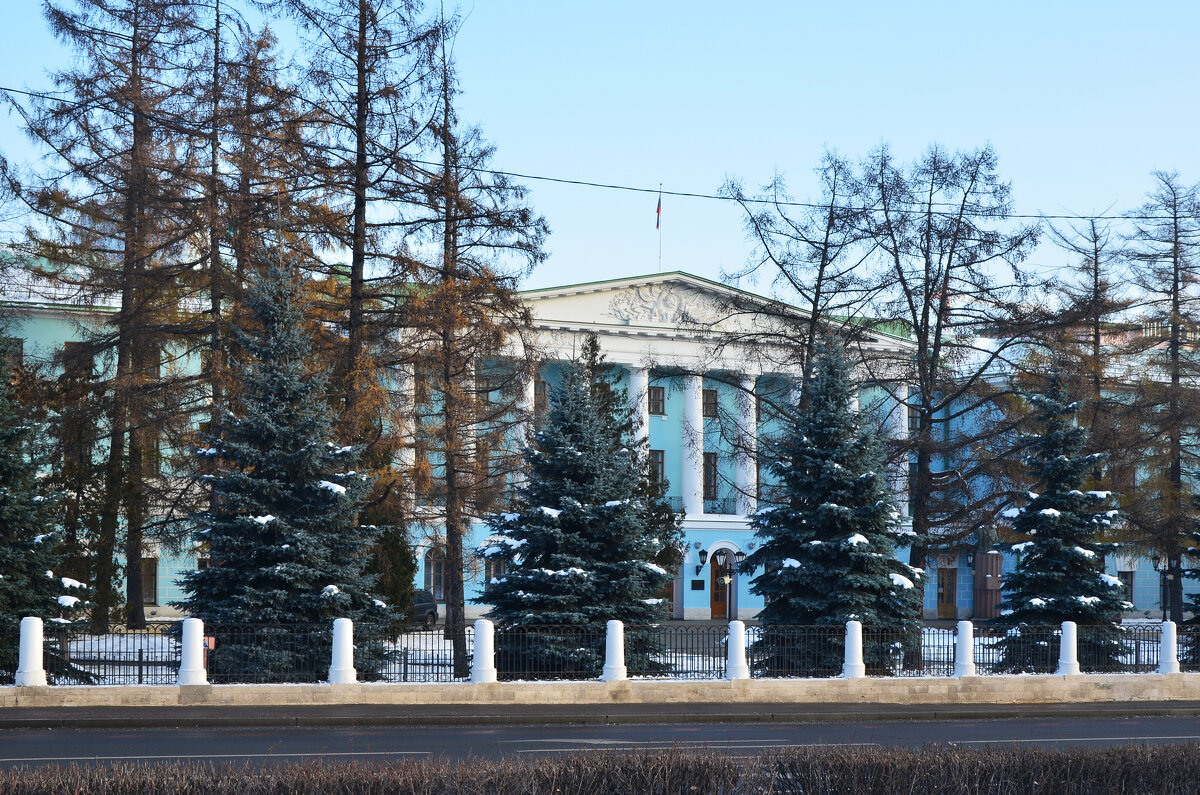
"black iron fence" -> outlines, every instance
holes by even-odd
[[[47,623],[44,630],[45,668],[52,684],[173,685],[182,658],[178,622],[158,622],[136,631],[117,626],[105,634],[93,633],[83,625]],[[332,646],[332,622],[307,625],[205,625],[205,663],[211,683],[323,682],[327,680]],[[440,628],[403,630],[359,624],[354,627],[354,664],[361,681],[408,682],[454,682],[469,678],[474,649],[474,628],[467,624],[459,638]],[[606,631],[605,625],[498,627],[495,634],[496,667],[501,680],[574,680],[599,678],[605,661]],[[680,679],[717,679],[725,677],[729,638],[726,624],[665,623],[625,628],[625,660],[628,676]],[[845,649],[845,626],[750,626],[745,629],[746,658],[753,678],[835,677],[842,673]],[[870,676],[953,676],[956,650],[956,629],[926,627],[916,631],[863,627],[863,660]],[[977,674],[1052,673],[1058,669],[1061,634],[1060,626],[988,627],[975,626],[974,658]],[[1077,627],[1078,660],[1083,673],[1151,673],[1159,668],[1161,626],[1135,623],[1109,627]],[[1200,672],[1200,627],[1178,627],[1178,651],[1181,671]]]
[[[516,627],[497,628],[494,637],[496,666],[499,679],[508,681],[519,680],[580,680],[597,678],[601,673],[605,660],[606,630],[604,625],[567,626],[536,625]]]
[[[206,666],[210,683],[297,683],[325,681],[328,677],[332,645],[332,622],[315,624],[261,624],[205,625],[206,647]]]
[[[181,649],[174,622],[154,622],[141,629],[114,627],[107,633],[95,633],[85,625],[48,622],[43,626],[44,664],[49,682],[60,684],[93,684],[116,685],[149,684],[174,684],[181,659]]]
[[[1059,659],[1061,627],[1057,626],[1024,626],[1009,628],[979,626],[975,627],[974,660],[978,674],[1041,673],[1053,673],[1057,668]]]
[[[1200,626],[1179,626],[1177,631],[1178,651],[1181,672],[1200,672]]]
[[[431,628],[407,628],[398,632],[390,628],[358,624],[354,626],[355,666],[361,681],[410,682],[434,683],[459,681],[470,677],[470,667],[474,652],[474,631],[471,625],[464,626],[461,638],[441,627]]]
[[[632,677],[660,677],[676,679],[718,679],[724,677],[726,668],[728,633],[727,626],[717,625],[660,624],[649,626],[625,626],[625,643],[627,674]]]
[[[828,677],[841,675],[844,658],[845,628],[841,626],[799,626],[765,625],[748,627],[746,632],[747,644],[747,661],[752,677]]]

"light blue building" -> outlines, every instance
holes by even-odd
[[[732,570],[740,554],[752,552],[755,542],[747,519],[771,483],[761,482],[756,462],[759,438],[768,438],[775,427],[770,405],[788,401],[798,374],[787,351],[762,344],[772,324],[805,317],[801,310],[686,273],[676,272],[526,291],[522,295],[534,318],[538,348],[546,357],[536,380],[526,386],[524,401],[535,408],[589,333],[597,335],[607,360],[622,367],[622,383],[648,437],[652,466],[669,482],[668,498],[684,515],[685,554],[667,597],[673,618],[691,620],[753,619],[763,603],[749,591],[749,578]],[[5,284],[0,301],[15,314],[8,334],[21,340],[25,359],[52,369],[62,365],[64,350],[116,308],[103,302],[84,304],[49,285]],[[957,550],[932,554],[926,565],[925,617],[948,619],[976,616],[976,604],[992,604],[1016,561],[1012,557]],[[141,563],[146,586],[147,617],[176,617],[169,603],[183,596],[178,583],[181,574],[207,562],[193,550],[149,550]],[[1145,557],[1115,555],[1106,560],[1106,570],[1127,584],[1127,599],[1136,606],[1129,617],[1160,617],[1162,610],[1162,576]],[[876,417],[882,434],[896,436],[908,433],[908,415],[896,399],[906,394],[903,383],[877,381],[860,387],[859,407]],[[416,584],[441,596],[445,572],[436,512],[411,527],[418,567]],[[468,554],[467,587],[468,615],[481,615],[488,608],[473,601],[496,571]],[[909,341],[884,333],[872,333],[865,345],[893,358],[905,356]],[[476,520],[466,546],[468,552],[487,538],[487,527]],[[907,472],[893,472],[898,502],[906,503]],[[770,306],[769,314],[755,313],[755,306]],[[727,340],[749,333],[742,345]],[[1188,582],[1188,593],[1200,587]]]

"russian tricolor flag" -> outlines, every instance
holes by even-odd
[[[661,217],[661,193],[658,198],[658,202],[656,212],[656,230],[660,229]]]

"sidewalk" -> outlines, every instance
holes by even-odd
[[[1200,716],[1200,701],[1070,704],[969,704],[917,705],[817,703],[797,704],[761,703],[621,704],[589,705],[351,705],[140,707],[10,707],[0,711],[0,729],[74,728],[239,727],[300,726],[483,725],[749,723],[799,723],[916,720],[977,720],[1052,717],[1089,717]]]

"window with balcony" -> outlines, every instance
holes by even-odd
[[[158,605],[157,591],[158,583],[157,573],[158,565],[158,558],[141,558],[142,581],[143,579],[142,601],[143,605],[153,606]]]
[[[648,459],[650,480],[656,487],[660,487],[664,481],[665,463],[665,455],[663,450],[650,449]]]
[[[657,386],[650,386],[648,389],[648,412],[652,415],[665,415],[665,387]]]
[[[1134,581],[1135,571],[1119,571],[1118,575],[1123,587],[1123,597],[1126,602],[1134,604]]]
[[[433,594],[435,600],[444,601],[445,570],[445,556],[441,549],[431,549],[425,555],[424,564],[424,589]]]
[[[703,454],[703,499],[712,501],[717,499],[718,469],[718,454],[707,452]]]
[[[702,416],[706,418],[718,418],[718,391],[714,389],[704,389],[702,392]]]
[[[484,563],[484,579],[483,581],[485,585],[492,583],[494,580],[498,580],[506,575],[507,563],[504,559],[486,559]]]
[[[546,381],[538,379],[534,383],[534,410],[536,414],[544,414],[548,407],[548,385]]]

